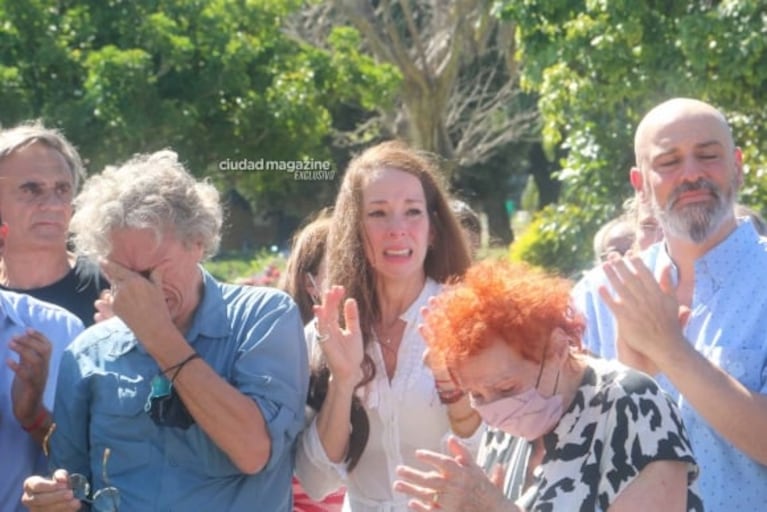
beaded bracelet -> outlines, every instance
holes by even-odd
[[[27,432],[33,432],[40,428],[44,423],[47,417],[47,410],[43,407],[35,418],[31,425],[22,425],[22,429]]]

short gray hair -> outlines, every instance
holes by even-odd
[[[179,161],[176,153],[168,149],[149,154],[138,154],[119,167],[110,166],[100,173],[89,178],[85,183],[82,191],[75,200],[75,213],[70,224],[76,247],[81,251],[92,256],[106,257],[111,249],[110,233],[117,229],[152,229],[160,242],[164,231],[171,230],[184,244],[203,243],[205,258],[213,256],[218,250],[223,219],[223,213],[218,192],[215,187],[206,181],[197,181]]]
[[[38,120],[23,123],[15,127],[0,131],[0,162],[17,151],[35,143],[41,143],[61,154],[65,160],[72,177],[74,190],[77,190],[84,176],[84,167],[80,156],[72,144],[65,138],[61,132],[55,129],[47,128]]]

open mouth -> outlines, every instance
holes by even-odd
[[[389,249],[384,251],[384,255],[388,257],[394,257],[398,258],[407,257],[411,256],[413,251],[410,249],[404,248],[406,249]]]

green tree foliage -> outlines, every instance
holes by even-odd
[[[767,203],[767,109],[767,89],[763,85],[767,80],[767,0],[744,2],[735,0],[678,2],[614,0],[519,1],[506,0],[496,3],[501,16],[517,25],[523,86],[539,93],[545,145],[553,155],[558,148],[566,151],[559,176],[563,183],[561,200],[576,204],[588,213],[591,222],[600,223],[612,214],[624,198],[631,194],[627,173],[634,160],[632,148],[634,128],[644,113],[655,104],[674,96],[691,96],[710,102],[723,110],[732,122],[736,139],[745,151],[747,177],[742,200],[764,208]],[[586,251],[589,240],[581,241]]]
[[[408,141],[415,147],[438,155],[454,189],[488,215],[490,233],[495,238],[509,242],[512,237],[504,205],[512,192],[510,185],[516,175],[525,174],[524,163],[531,143],[538,141],[538,115],[534,98],[519,89],[513,25],[501,22],[492,11],[492,3],[484,0],[463,0],[452,2],[441,0],[334,0],[321,3],[321,10],[308,5],[317,14],[308,21],[315,25],[318,18],[338,23],[349,23],[359,31],[365,49],[379,61],[394,65],[403,77],[395,105],[380,109],[382,130],[386,136],[395,136]]]
[[[300,43],[283,31],[284,21],[302,5],[299,0],[108,0],[101,2],[45,0],[14,1],[0,0],[0,118],[5,126],[39,116],[49,124],[60,126],[82,151],[92,171],[136,153],[172,146],[196,173],[210,175],[223,185],[236,187],[261,208],[303,209],[320,195],[334,192],[337,180],[310,184],[294,180],[289,172],[234,172],[221,170],[219,163],[228,160],[329,160],[328,139],[335,125],[334,110],[352,103],[361,113],[391,101],[399,79],[397,71],[360,53],[357,33],[341,27],[333,31],[327,51]]]
[[[593,261],[591,252],[584,249],[584,241],[591,241],[596,231],[589,221],[590,217],[584,210],[572,204],[548,205],[537,214],[532,222],[515,241],[511,246],[509,256],[512,261],[527,261],[546,268],[555,269],[562,275],[577,280],[580,276],[579,272],[590,267]]]

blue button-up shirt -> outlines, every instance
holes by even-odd
[[[122,321],[116,318],[91,327],[72,344],[63,356],[54,414],[58,427],[51,439],[52,457],[56,465],[89,476],[94,490],[109,485],[118,487],[121,497],[121,510],[146,512],[153,511],[290,511],[292,507],[291,480],[294,462],[295,440],[303,425],[305,400],[308,384],[308,364],[302,326],[297,307],[287,295],[274,289],[237,286],[219,283],[202,269],[204,276],[204,294],[186,338],[202,359],[230,384],[255,401],[263,413],[271,440],[271,452],[267,465],[256,475],[243,474],[196,423],[188,429],[157,426],[143,409],[150,391],[152,378],[158,375],[159,368]],[[103,477],[102,457],[107,447],[111,452],[106,469],[107,483]]]
[[[20,512],[26,509],[21,506],[20,500],[24,478],[32,474],[46,472],[47,466],[43,459],[39,445],[21,427],[13,415],[11,396],[11,388],[15,373],[5,364],[6,359],[18,360],[18,355],[9,349],[9,343],[12,337],[23,333],[30,327],[44,334],[52,344],[52,349],[49,367],[49,376],[43,396],[43,404],[52,410],[55,386],[60,360],[65,348],[83,329],[81,321],[72,314],[59,307],[40,301],[29,296],[7,291],[0,291],[0,508],[0,512]]]
[[[752,391],[767,393],[767,239],[759,238],[749,219],[739,219],[739,227],[723,241],[695,262],[695,284],[690,317],[684,329],[685,337],[708,359]],[[767,467],[750,458],[714,431],[683,397],[674,388],[664,375],[657,375],[658,382],[677,399],[700,470],[699,487],[706,511],[719,512],[763,510],[767,503]],[[613,316],[598,294],[598,286],[608,282],[600,268],[585,277],[574,290],[575,305],[586,315],[587,323],[584,345],[593,352],[607,358],[616,358],[615,347],[616,328]],[[657,278],[664,266],[673,264],[662,243],[658,243],[643,253],[642,258]]]

